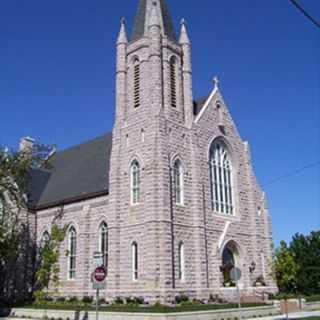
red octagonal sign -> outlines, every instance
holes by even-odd
[[[94,277],[97,282],[103,282],[105,280],[106,276],[106,269],[103,267],[97,267],[94,272]]]

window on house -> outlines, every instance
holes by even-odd
[[[185,257],[184,248],[184,244],[181,242],[179,245],[179,279],[182,281],[186,280],[185,279]]]
[[[175,198],[175,202],[178,204],[183,204],[184,199],[182,198],[184,197],[183,192],[183,185],[184,181],[183,169],[181,161],[178,159],[177,159],[174,164],[174,184]]]
[[[211,184],[212,204],[213,210],[220,213],[232,215],[234,211],[233,199],[232,184],[232,166],[228,151],[225,145],[221,142],[216,142],[212,144],[210,151],[210,166]]]
[[[170,60],[170,83],[171,101],[171,106],[173,107],[177,107],[177,90],[176,71],[176,58],[174,57],[173,56]]]
[[[100,236],[99,243],[99,249],[102,255],[103,266],[107,269],[108,267],[108,227],[106,223],[104,222],[100,225],[99,232]]]
[[[140,201],[140,167],[139,163],[135,160],[134,160],[131,165],[131,204],[138,204]]]
[[[140,63],[138,59],[137,58],[134,62],[134,91],[133,89],[134,95],[134,107],[136,108],[140,106]]]
[[[132,245],[132,264],[133,280],[136,281],[138,280],[138,246],[136,242],[135,241]]]
[[[68,244],[69,250],[69,256],[68,269],[68,273],[69,279],[75,279],[76,275],[76,260],[77,240],[77,236],[76,231],[74,227],[71,227],[69,230],[68,236],[69,246]]]

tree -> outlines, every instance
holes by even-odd
[[[280,248],[277,249],[275,253],[273,269],[274,275],[277,281],[278,286],[281,293],[296,293],[297,289],[297,276],[299,271],[299,267],[297,263],[294,255],[288,247],[285,241],[280,242]]]
[[[301,234],[296,234],[293,238],[290,244],[290,250],[294,256],[297,264],[299,265],[299,269],[297,275],[297,290],[301,293],[309,295],[314,294],[320,294],[320,231],[315,231],[310,234],[311,235],[305,236]]]
[[[0,304],[14,303],[29,296],[32,290],[34,253],[30,233],[31,223],[30,219],[32,216],[28,211],[28,199],[27,195],[31,171],[36,168],[47,167],[48,163],[47,159],[52,148],[37,144],[32,149],[28,149],[20,152],[11,151],[6,148],[0,147]]]
[[[35,292],[35,296],[37,300],[42,300],[48,297],[49,288],[51,284],[55,288],[57,288],[59,284],[59,276],[60,270],[59,266],[60,246],[65,238],[67,227],[59,228],[56,224],[52,224],[51,233],[49,241],[45,241],[39,251],[40,255],[39,260],[39,269],[36,274],[36,283],[37,291]]]

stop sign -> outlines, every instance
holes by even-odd
[[[97,267],[94,272],[94,277],[97,282],[103,282],[105,280],[106,276],[106,269],[103,267]]]

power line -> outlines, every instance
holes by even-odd
[[[301,14],[304,14],[313,24],[319,28],[320,28],[320,23],[311,16],[303,7],[297,0],[288,0],[297,8],[303,13]]]
[[[307,170],[315,167],[319,165],[320,165],[320,161],[317,161],[317,162],[310,164],[306,165],[291,172],[278,177],[272,180],[271,180],[267,183],[262,186],[264,187],[269,186],[279,181],[296,175]]]

